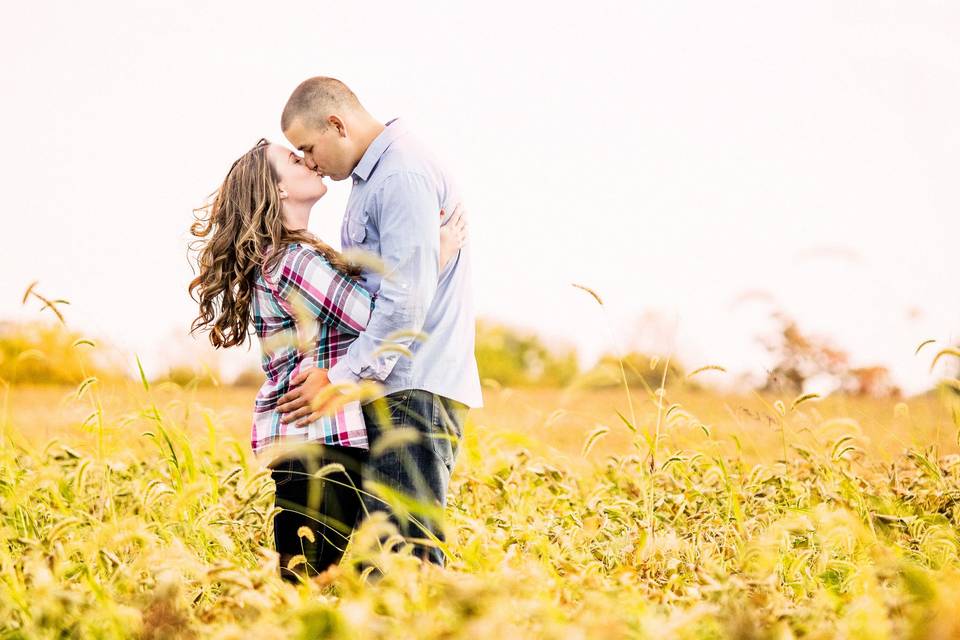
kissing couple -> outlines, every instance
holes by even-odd
[[[373,117],[344,83],[331,77],[312,77],[295,88],[282,112],[281,128],[292,148],[263,139],[237,159],[191,228],[198,269],[188,291],[200,307],[190,332],[205,331],[216,349],[244,344],[251,326],[260,343],[265,379],[254,403],[251,445],[257,459],[266,459],[276,486],[274,534],[282,578],[295,582],[339,563],[354,530],[374,513],[394,527],[414,556],[442,566],[448,554],[442,516],[468,410],[483,405],[474,349],[475,324],[466,218],[457,187],[448,172],[397,118],[382,123]],[[324,179],[353,181],[341,228],[342,254],[307,230],[313,205],[328,191]]]

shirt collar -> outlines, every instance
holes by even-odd
[[[398,118],[393,118],[386,123],[383,131],[372,141],[351,174],[357,178],[366,182],[382,155],[391,144],[405,132],[404,123]]]

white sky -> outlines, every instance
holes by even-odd
[[[765,363],[754,336],[769,328],[766,303],[733,304],[745,292],[766,291],[807,329],[827,335],[852,353],[855,364],[887,363],[910,391],[929,386],[930,351],[914,358],[915,345],[928,338],[954,342],[960,332],[956,247],[960,236],[960,3],[919,1],[538,2],[202,2],[31,2],[4,9],[0,30],[0,112],[7,152],[0,157],[4,202],[0,317],[35,317],[20,307],[22,290],[35,278],[47,295],[68,298],[70,324],[137,350],[154,371],[183,351],[182,335],[196,311],[185,290],[191,274],[184,254],[192,212],[219,183],[231,161],[263,135],[282,142],[278,114],[294,85],[310,75],[334,75],[348,83],[377,118],[405,117],[453,170],[467,195],[474,248],[478,312],[576,343],[587,360],[611,345],[599,308],[570,282],[587,283],[604,297],[620,345],[657,343],[664,331],[636,330],[639,316],[656,312],[676,325],[675,346],[690,368],[710,362],[757,373]],[[315,207],[312,229],[335,245],[348,186],[343,182]],[[232,357],[256,362],[256,350]]]

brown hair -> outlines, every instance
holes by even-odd
[[[199,303],[200,312],[191,325],[191,335],[198,330],[209,330],[209,339],[214,347],[228,347],[243,344],[248,336],[254,283],[260,268],[272,273],[288,244],[298,242],[312,247],[327,259],[333,267],[348,277],[356,278],[360,271],[358,266],[349,264],[340,254],[305,230],[289,230],[283,223],[278,174],[267,157],[268,140],[262,138],[255,146],[234,162],[219,189],[212,195],[209,204],[194,210],[196,220],[191,226],[191,234],[198,239],[190,243],[190,249],[197,252],[198,274],[189,284],[188,290],[192,299]]]

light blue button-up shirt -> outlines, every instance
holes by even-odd
[[[426,390],[476,408],[483,405],[475,354],[475,315],[473,307],[470,244],[464,247],[439,271],[439,209],[452,213],[461,195],[448,174],[405,128],[399,119],[392,119],[370,145],[353,171],[353,185],[341,231],[343,249],[360,249],[380,257],[386,273],[365,268],[362,285],[377,296],[367,327],[349,347],[347,353],[328,372],[333,383],[373,380],[383,383],[386,394],[413,389]]]

